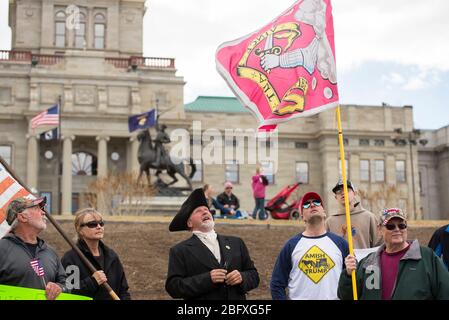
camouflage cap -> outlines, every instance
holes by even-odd
[[[405,221],[407,220],[406,214],[405,213],[402,209],[398,208],[386,208],[381,211],[381,213],[380,220],[382,225],[386,225],[390,219],[397,217]]]
[[[33,200],[29,199],[24,198],[26,197],[20,197],[22,198],[13,199],[15,200],[11,201],[7,208],[7,219],[6,219],[8,224],[11,225],[15,219],[17,215],[17,214],[22,212],[26,209],[31,207],[38,206],[38,205],[42,208],[45,206],[46,202],[46,197],[41,197]]]

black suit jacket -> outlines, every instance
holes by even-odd
[[[245,300],[247,292],[257,287],[259,283],[259,276],[254,264],[249,255],[248,250],[242,239],[235,237],[218,235],[218,239],[221,253],[221,263],[219,263],[212,253],[201,241],[196,235],[192,235],[192,237],[176,245],[170,249],[167,280],[165,286],[168,293],[174,298],[209,300]],[[230,272],[237,269],[241,274],[243,281],[240,285],[232,286],[228,286],[225,284],[215,284],[211,282],[210,271],[219,268],[225,268]]]

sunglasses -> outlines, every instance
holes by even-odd
[[[312,200],[307,202],[306,202],[302,204],[302,208],[305,209],[306,209],[310,208],[312,203],[317,207],[317,206],[321,206],[321,201],[319,200]]]
[[[79,226],[82,227],[87,226],[89,228],[96,228],[99,224],[102,228],[104,225],[104,221],[88,221],[90,222],[83,223]]]
[[[396,225],[396,224],[392,223],[388,224],[385,225],[385,226],[387,230],[392,231],[396,229],[396,226],[400,229],[398,230],[403,230],[407,228],[407,224],[403,223],[400,223]]]

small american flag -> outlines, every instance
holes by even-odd
[[[58,126],[59,124],[59,107],[58,105],[54,105],[48,109],[43,111],[33,118],[31,120],[31,128],[34,129],[37,127],[42,126]]]
[[[35,272],[39,277],[43,277],[45,274],[44,269],[39,259],[37,258],[32,260],[31,259],[30,264],[31,266]]]

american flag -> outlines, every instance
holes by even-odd
[[[31,128],[34,129],[40,126],[58,126],[59,124],[59,107],[58,105],[54,105],[48,109],[43,111],[33,118],[31,120]]]
[[[30,261],[30,263],[31,266],[35,272],[39,277],[43,277],[45,274],[44,269],[39,259],[37,258],[34,259]]]
[[[5,220],[6,216],[6,210],[10,202],[15,199],[21,197],[25,197],[29,199],[35,199],[36,197],[26,190],[26,188],[19,183],[12,175],[7,169],[6,162],[0,160],[0,238],[9,231],[9,226]]]

